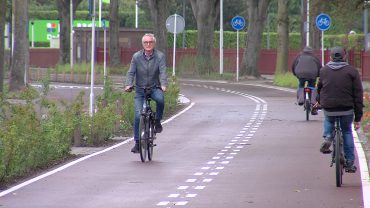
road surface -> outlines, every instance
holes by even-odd
[[[285,91],[248,84],[234,84],[192,81],[181,81],[181,93],[192,101],[182,114],[164,123],[164,131],[158,135],[157,146],[154,151],[154,161],[142,163],[138,154],[131,154],[132,140],[125,141],[113,148],[82,158],[78,161],[51,172],[46,172],[47,176],[31,181],[26,185],[9,192],[0,197],[0,207],[13,208],[44,208],[48,207],[59,208],[96,208],[100,207],[119,208],[180,207],[211,208],[268,208],[272,207],[283,208],[330,208],[334,207],[353,208],[364,207],[363,193],[360,171],[354,174],[345,174],[343,187],[339,188],[335,186],[335,169],[329,167],[329,156],[320,154],[319,149],[322,140],[321,136],[323,115],[320,113],[307,122],[302,107],[295,105],[294,93],[290,90]]]

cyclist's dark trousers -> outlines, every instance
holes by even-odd
[[[299,88],[304,88],[305,81],[308,81],[308,87],[315,88],[316,79],[309,79],[303,78],[299,78]]]
[[[352,128],[353,114],[349,115],[337,116],[340,120],[340,126],[342,130],[344,147],[344,151],[345,159],[348,160],[354,161],[355,160],[354,149],[354,143],[353,139]],[[329,116],[325,115],[324,126],[324,131],[323,136],[327,138],[331,139],[334,137],[333,132],[334,127],[335,119],[336,116]]]
[[[135,112],[134,131],[134,137],[135,141],[138,141],[139,137],[139,129],[140,117],[143,105],[144,99],[144,90],[140,88],[136,88],[135,103]],[[164,109],[164,96],[163,91],[159,88],[153,88],[151,92],[151,97],[156,103],[156,119],[157,119],[161,120],[163,115]]]

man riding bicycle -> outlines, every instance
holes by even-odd
[[[340,121],[340,126],[342,131],[344,147],[344,154],[346,161],[345,166],[346,172],[355,172],[357,168],[354,164],[355,157],[354,152],[354,144],[352,130],[352,123],[354,119],[355,130],[360,127],[360,123],[363,113],[363,90],[359,72],[352,66],[345,62],[346,55],[344,49],[341,47],[334,47],[330,53],[331,61],[326,64],[320,71],[320,76],[318,86],[318,100],[323,109],[325,118],[324,123],[324,132],[323,134],[324,140],[319,151],[325,154],[327,154],[331,152],[330,148],[334,135],[332,135],[336,116]]]
[[[142,38],[143,49],[135,53],[132,58],[129,70],[128,69],[125,86],[125,91],[130,92],[133,86],[134,80],[136,84],[135,95],[135,109],[134,132],[135,145],[130,151],[134,153],[139,153],[139,147],[138,143],[139,139],[139,125],[141,112],[144,100],[144,88],[147,87],[151,88],[151,97],[156,103],[156,116],[155,129],[156,133],[160,133],[162,130],[162,126],[160,120],[162,119],[164,108],[164,92],[166,91],[168,83],[167,81],[166,62],[164,53],[161,52],[155,48],[156,39],[153,34],[145,34]]]
[[[319,71],[322,66],[318,58],[314,56],[312,48],[307,46],[303,50],[295,59],[293,62],[292,67],[292,73],[298,78],[299,82],[299,87],[297,91],[298,104],[303,106],[303,89],[305,86],[305,82],[307,81],[310,88],[315,89],[316,79],[319,75]],[[312,116],[317,114],[317,109],[313,108],[311,114],[312,112]],[[314,100],[317,98],[313,97],[312,99]]]

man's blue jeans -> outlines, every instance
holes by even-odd
[[[316,79],[311,79],[299,78],[299,88],[304,88],[305,81],[308,81],[308,87],[313,88],[315,88]]]
[[[138,141],[139,137],[139,129],[140,117],[143,106],[144,100],[144,89],[138,87],[134,89],[136,89],[135,102],[135,110],[134,131],[134,138],[136,142]],[[159,88],[153,88],[151,92],[151,97],[156,103],[156,119],[161,120],[163,115],[164,109],[164,95],[163,91]]]
[[[342,130],[343,139],[344,145],[344,151],[345,159],[347,160],[354,161],[355,157],[354,152],[354,144],[352,130],[353,114],[349,115],[339,116],[327,116],[325,114],[324,127],[324,131],[323,136],[329,139],[333,139],[334,136],[333,133],[335,122],[335,118],[338,117],[340,120],[340,126]]]

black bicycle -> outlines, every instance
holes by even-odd
[[[333,149],[332,154],[332,158],[330,166],[331,167],[335,164],[336,185],[337,187],[341,186],[343,181],[342,178],[344,171],[344,167],[345,161],[344,156],[343,141],[343,137],[342,132],[340,126],[340,121],[339,117],[335,117],[334,137],[332,145]]]
[[[310,114],[315,115],[313,112],[313,109],[314,103],[311,102],[313,94],[313,92],[315,89],[315,87],[309,87],[308,85],[308,81],[305,81],[303,93],[304,93],[304,101],[303,105],[306,116],[306,120],[309,121]]]
[[[141,113],[139,127],[139,149],[141,161],[145,162],[147,157],[150,162],[153,158],[153,147],[156,146],[153,141],[156,139],[155,124],[155,116],[156,114],[152,109],[150,104],[151,100],[150,93],[151,95],[151,88],[143,88],[144,92],[144,100],[143,107]]]

